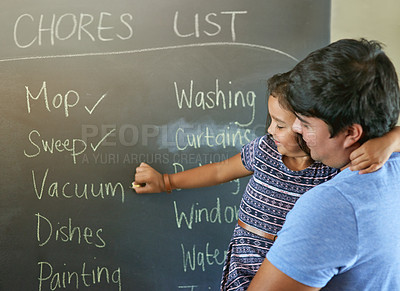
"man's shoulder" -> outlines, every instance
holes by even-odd
[[[394,163],[396,164],[400,164],[400,152],[395,152],[393,153],[392,153],[391,157],[390,155],[389,161]]]
[[[298,202],[313,205],[326,202],[330,203],[334,199],[336,204],[340,199],[344,203],[348,203],[357,205],[379,198],[378,192],[385,192],[385,196],[389,189],[396,189],[393,191],[400,191],[400,153],[394,153],[380,170],[367,174],[361,174],[357,171],[351,171],[348,168],[342,171],[332,179],[315,187],[307,192],[300,198]],[[366,189],[374,189],[374,191],[366,191]],[[385,187],[381,187],[378,185],[385,185]]]

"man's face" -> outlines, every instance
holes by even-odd
[[[343,144],[345,135],[342,133],[338,133],[335,137],[331,137],[328,125],[322,120],[317,118],[298,115],[292,126],[292,130],[302,135],[310,150],[311,157],[315,160],[323,163],[326,165],[337,168],[343,167],[347,162],[346,156],[344,154],[344,148]]]

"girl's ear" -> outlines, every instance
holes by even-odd
[[[359,124],[353,124],[349,126],[348,126],[346,130],[345,131],[345,137],[344,146],[345,148],[349,148],[353,146],[357,143],[359,142],[363,135],[363,129],[361,125]]]

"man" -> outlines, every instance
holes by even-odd
[[[363,175],[345,169],[333,179],[312,189],[301,197],[288,215],[282,230],[278,233],[278,237],[252,282],[248,290],[325,290],[400,290],[400,154],[394,153],[380,171]],[[296,113],[297,118],[293,126],[294,130],[301,134],[309,147],[312,158],[332,167],[341,168],[348,165],[350,153],[364,142],[372,138],[384,135],[394,127],[398,120],[400,104],[398,81],[393,65],[377,42],[361,41],[347,39],[339,41],[312,53],[292,70],[289,77],[288,100]]]

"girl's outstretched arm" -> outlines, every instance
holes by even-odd
[[[168,174],[170,183],[173,189],[183,189],[204,187],[211,186],[227,182],[245,176],[253,174],[243,166],[240,153],[228,159],[217,163],[208,164],[191,169],[173,174]],[[163,175],[147,164],[142,162],[139,167],[136,168],[135,181],[132,188],[138,193],[157,193],[166,191],[166,187]],[[141,185],[136,187],[135,185]]]
[[[370,173],[375,171],[381,168],[388,159],[393,152],[400,152],[400,126],[396,126],[394,129],[387,133],[383,136],[379,138],[375,138],[368,141],[351,153],[350,158],[351,162],[350,166],[350,170],[355,171],[359,171],[360,174]]]

